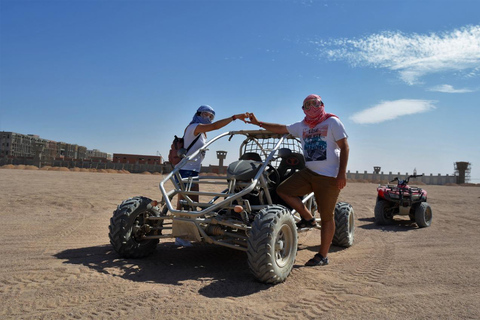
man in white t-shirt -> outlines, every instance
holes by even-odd
[[[302,202],[300,197],[313,191],[321,218],[321,245],[318,253],[304,265],[309,266],[327,265],[329,261],[327,256],[335,231],[334,211],[340,190],[346,186],[346,170],[349,153],[348,136],[342,123],[335,114],[325,113],[323,101],[320,96],[311,94],[305,98],[302,108],[306,117],[301,121],[288,125],[268,123],[258,121],[253,113],[248,113],[249,122],[264,128],[269,131],[282,134],[290,134],[301,139],[306,164],[306,168],[297,172],[278,186],[277,193],[284,201],[301,215],[301,221],[297,223],[298,229],[316,227],[316,222],[311,213]]]

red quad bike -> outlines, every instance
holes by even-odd
[[[408,215],[411,221],[416,222],[419,228],[428,227],[431,225],[432,219],[432,210],[430,206],[427,202],[427,192],[419,187],[410,187],[408,184],[410,178],[416,178],[424,175],[409,175],[406,180],[401,180],[397,177],[389,182],[397,182],[397,186],[389,185],[384,186],[380,185],[377,189],[378,193],[374,212],[376,225],[385,225],[393,223],[394,219],[393,220],[394,215]]]

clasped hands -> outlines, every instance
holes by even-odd
[[[235,115],[236,118],[241,120],[245,122],[246,123],[254,124],[255,125],[259,125],[259,122],[256,117],[253,113],[246,112],[246,113],[239,114]]]

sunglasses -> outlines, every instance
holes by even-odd
[[[302,109],[309,110],[310,110],[311,107],[318,108],[323,105],[323,102],[321,100],[311,99],[312,100],[307,100],[302,107]]]
[[[203,118],[207,118],[211,121],[213,121],[214,117],[214,115],[212,113],[208,112],[202,112],[201,115]]]

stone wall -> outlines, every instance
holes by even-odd
[[[150,164],[126,163],[114,163],[110,161],[106,162],[96,162],[85,160],[54,160],[49,163],[40,163],[31,158],[23,157],[21,158],[0,158],[0,166],[9,164],[18,165],[33,165],[38,167],[42,167],[48,165],[54,167],[65,167],[71,169],[71,168],[102,169],[125,170],[134,173],[141,173],[145,172],[156,173],[154,172],[163,173],[170,172],[171,168],[170,164],[156,164],[158,165]]]
[[[127,163],[99,162],[94,162],[86,160],[72,160],[68,161],[62,160],[54,160],[50,165],[55,167],[80,168],[86,168],[124,170],[134,173],[138,173],[149,172],[154,173],[156,172],[164,174],[172,171],[172,167],[168,162],[158,165],[149,164]],[[370,181],[373,183],[388,183],[396,177],[400,179],[406,179],[410,173],[401,174],[400,172],[396,173],[389,172],[388,174],[382,172],[378,173],[369,173],[365,171],[362,173],[358,171],[355,172],[347,171],[347,179],[355,181]],[[411,185],[419,181],[428,185],[438,185],[453,184],[457,183],[457,176],[453,175],[429,174],[411,180]],[[45,164],[39,166],[39,162],[31,158],[24,157],[20,158],[0,158],[0,166],[8,164],[19,165],[34,165],[38,167],[44,166]],[[210,165],[208,166],[202,166],[202,172],[209,173],[226,174],[226,166],[220,167],[217,165]]]
[[[347,171],[347,179],[355,180],[359,180],[370,181],[377,183],[384,183],[392,181],[396,177],[404,181],[410,174],[409,173],[401,174],[400,172],[394,173],[390,172],[386,175],[384,172],[376,173],[368,173],[366,170],[362,173],[357,172],[353,172]],[[455,184],[457,181],[457,177],[454,175],[443,175],[439,174],[435,175],[431,174],[424,174],[424,176],[410,179],[412,180],[409,181],[413,184],[419,181],[426,184],[431,185],[436,185]]]

